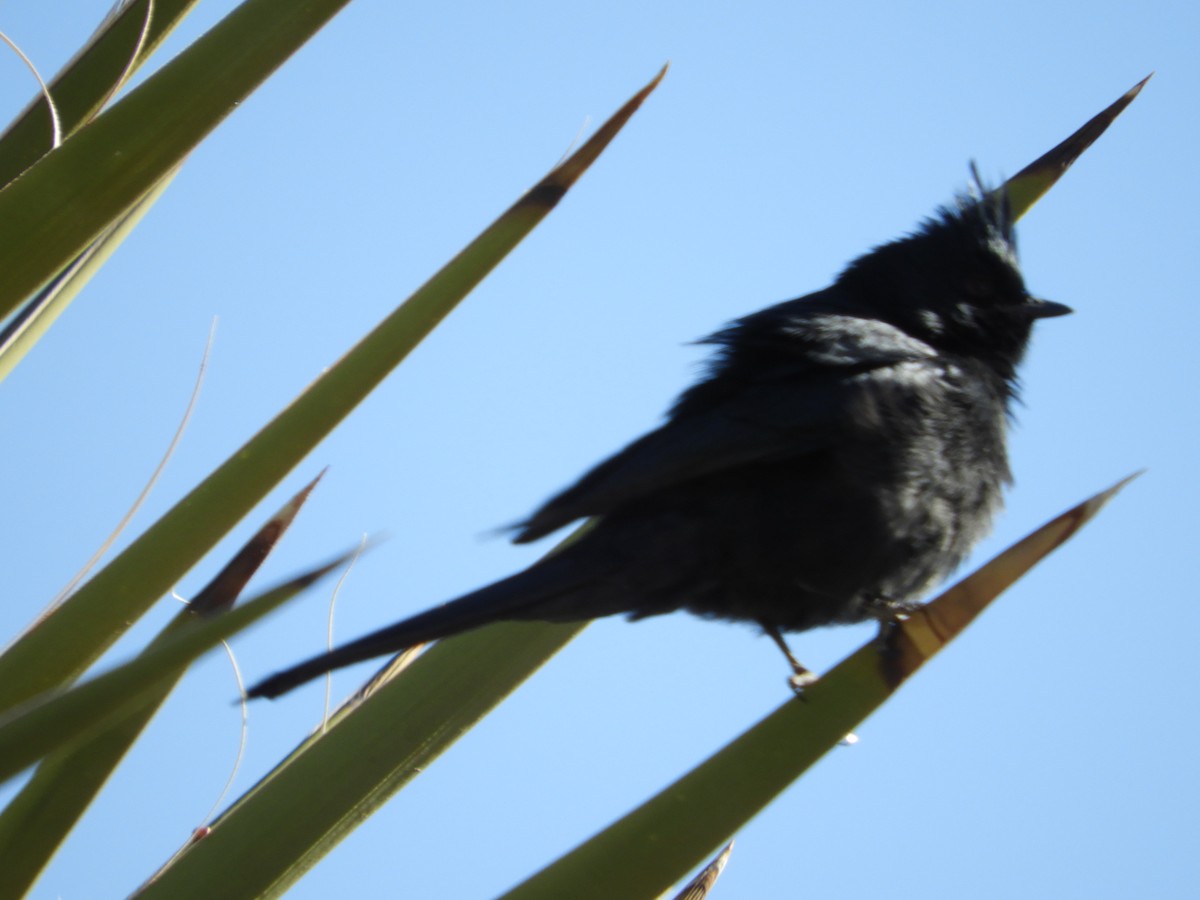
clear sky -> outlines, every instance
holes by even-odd
[[[1200,873],[1195,680],[1197,497],[1196,99],[1200,94],[1200,34],[1195,3],[799,3],[412,4],[356,0],[198,148],[168,193],[37,350],[0,387],[0,492],[9,516],[0,636],[20,629],[93,551],[147,479],[183,411],[212,317],[221,317],[208,377],[189,434],[132,533],[148,525],[556,162],[587,120],[600,122],[670,59],[669,77],[560,207],[179,590],[193,594],[261,520],[326,464],[332,468],[257,583],[267,585],[372,533],[390,536],[355,569],[339,600],[337,635],[346,639],[517,569],[545,548],[513,548],[490,532],[519,518],[594,462],[652,426],[704,357],[690,342],[742,313],[822,287],[855,254],[905,231],[966,183],[971,159],[993,180],[1016,172],[1155,69],[1143,95],[1020,224],[1022,259],[1030,289],[1078,311],[1038,326],[1011,448],[1017,485],[976,564],[1072,504],[1142,467],[1150,470],[1076,539],[1039,567],[859,729],[860,744],[834,752],[743,831],[715,897],[1195,897]],[[775,649],[751,629],[676,617],[597,623],[294,888],[293,896],[486,897],[502,891],[624,813],[785,700],[785,670]],[[119,897],[132,889],[202,822],[228,774],[239,731],[228,661],[217,653],[198,664],[34,891],[37,898]],[[0,24],[48,74],[62,65],[107,9],[107,0],[2,3]],[[259,677],[322,646],[327,596],[313,592],[235,644],[246,677]],[[246,788],[320,717],[321,685],[254,708],[239,790]],[[792,643],[803,660],[825,668],[870,636],[860,627],[802,635]],[[0,117],[14,115],[33,92],[27,72],[0,53]],[[234,4],[204,3],[165,52],[176,52]],[[113,655],[127,656],[175,610],[168,599]],[[371,669],[339,674],[335,690],[348,694]]]

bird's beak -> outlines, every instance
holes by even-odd
[[[1061,316],[1073,313],[1073,309],[1063,304],[1030,296],[1027,297],[1023,306],[1023,310],[1030,319],[1037,319]]]

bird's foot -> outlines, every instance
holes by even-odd
[[[880,625],[880,631],[875,637],[875,646],[878,651],[885,655],[893,651],[892,643],[896,634],[896,629],[923,605],[916,600],[889,600],[881,597],[871,607],[871,615]]]
[[[794,668],[793,674],[788,679],[789,686],[796,695],[802,699],[805,697],[804,692],[805,688],[813,684],[819,680],[819,676],[815,673],[801,666]]]
[[[881,596],[874,599],[867,609],[868,614],[877,621],[879,628],[874,644],[881,654],[891,652],[893,638],[899,625],[910,617],[917,610],[924,606],[920,601],[900,601]]]
[[[798,700],[807,701],[805,689],[818,681],[819,676],[799,662],[790,649],[777,627],[765,622],[760,622],[765,632],[784,654],[793,672],[787,682]],[[838,743],[842,746],[852,746],[858,742],[858,736],[852,732],[845,735]]]
[[[887,603],[882,601],[878,605],[879,615],[875,616],[879,626],[878,632],[873,642],[874,648],[879,655],[884,676],[894,687],[904,680],[906,673],[897,668],[902,656],[898,642],[902,635],[901,626],[926,604],[911,601]]]
[[[923,605],[920,601],[908,600],[898,600],[885,596],[878,596],[871,599],[865,607],[864,611],[869,618],[873,618],[880,623],[881,627],[894,625],[906,619],[915,611]]]
[[[770,637],[786,658],[793,674],[788,679],[789,686],[799,698],[804,699],[804,689],[817,681],[819,676],[800,663],[791,651],[778,628],[772,624],[765,622],[760,622],[765,634]]]

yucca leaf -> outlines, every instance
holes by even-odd
[[[119,217],[90,245],[42,290],[19,310],[0,331],[0,380],[6,378],[120,245],[164,192],[179,170],[175,169],[170,172],[145,196]]]
[[[122,82],[135,72],[196,4],[198,0],[136,0],[109,15],[88,41],[50,82],[48,86],[58,115],[63,136],[67,137],[92,118],[112,96]],[[0,185],[6,185],[51,149],[52,124],[45,97],[39,92],[32,102],[0,135]]]

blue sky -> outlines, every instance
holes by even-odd
[[[704,357],[690,342],[742,313],[822,287],[855,254],[904,232],[967,183],[969,159],[994,180],[1016,172],[1155,69],[1140,98],[1020,225],[1022,260],[1030,289],[1078,311],[1038,325],[1011,450],[1017,483],[976,564],[1079,500],[1144,467],[1150,470],[1079,536],[1031,574],[861,728],[859,745],[834,752],[741,833],[716,896],[1193,897],[1200,872],[1193,660],[1200,621],[1194,586],[1197,349],[1195,117],[1200,29],[1192,3],[752,3],[463,4],[456,9],[356,0],[196,151],[163,199],[37,350],[0,387],[0,413],[9,424],[0,457],[0,493],[13,514],[0,635],[23,627],[103,538],[148,477],[182,413],[213,315],[220,319],[208,377],[186,440],[132,533],[146,527],[549,168],[569,147],[586,118],[599,123],[670,59],[669,77],[556,211],[179,591],[193,594],[261,520],[326,464],[331,470],[263,574],[264,585],[354,543],[363,532],[390,536],[355,569],[339,600],[337,634],[346,639],[518,569],[542,552],[490,536],[656,421]],[[785,700],[782,660],[754,630],[672,616],[635,624],[600,621],[295,887],[292,896],[484,897],[496,894],[589,837]],[[34,897],[88,898],[126,894],[201,823],[229,773],[239,730],[227,660],[216,654],[198,664],[34,891]],[[65,61],[107,9],[105,0],[59,6],[13,0],[0,6],[0,26],[49,74]],[[322,646],[327,596],[312,593],[235,644],[247,677],[263,675]],[[246,788],[320,717],[321,686],[254,708],[239,789]],[[796,637],[797,654],[821,669],[870,636],[854,627]],[[0,54],[0,117],[15,115],[33,90],[21,66]],[[166,50],[175,53],[234,4],[203,3]],[[175,611],[169,598],[113,654],[129,653]],[[349,694],[368,667],[338,675],[335,691]]]

